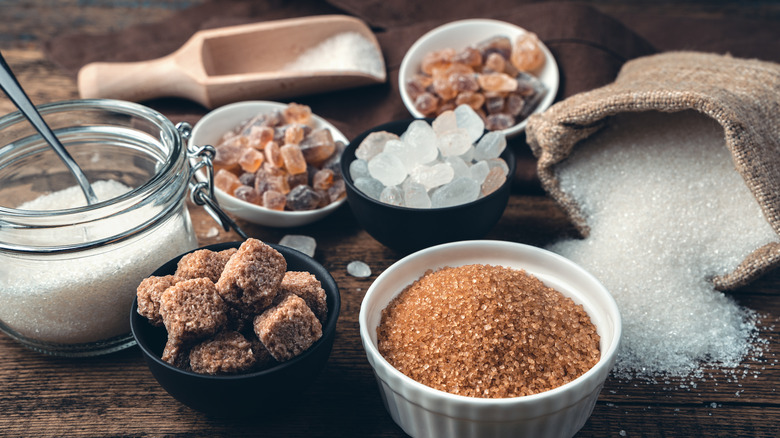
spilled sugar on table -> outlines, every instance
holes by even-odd
[[[2,334],[0,340],[0,436],[257,436],[322,436],[399,437],[405,435],[384,410],[372,371],[366,360],[358,332],[358,313],[363,295],[375,277],[403,255],[382,246],[359,227],[346,206],[321,222],[294,229],[271,229],[240,222],[249,235],[275,244],[286,234],[307,234],[318,240],[315,258],[331,272],[341,291],[342,307],[332,354],[326,368],[292,411],[261,420],[233,420],[206,416],[177,403],[155,382],[136,347],[113,354],[87,359],[71,359],[42,355],[29,350]],[[763,358],[747,362],[734,374],[717,374],[712,378],[666,382],[624,381],[611,377],[605,384],[591,418],[577,436],[777,436],[780,430],[780,362],[780,323],[780,272],[774,271],[732,295],[739,303],[758,312],[766,322],[758,336],[766,342]],[[150,21],[175,12],[169,7],[177,2],[151,2],[151,6],[131,5],[117,24],[115,13],[100,2],[82,3],[63,1],[58,22],[45,12],[37,14],[29,2],[12,2],[4,7],[4,24],[16,19],[0,32],[3,52],[36,104],[78,97],[74,81],[45,59],[40,48],[41,35],[62,31],[65,27],[106,30],[112,25],[128,25]],[[573,230],[560,209],[539,190],[518,185],[513,192],[505,214],[487,238],[542,245]],[[200,245],[239,240],[237,234],[220,230],[200,206],[189,206]],[[346,265],[355,259],[365,262],[372,268],[372,276],[364,280],[348,275]],[[0,99],[2,114],[14,110],[9,101]],[[593,2],[600,7],[629,8],[612,2]],[[719,13],[729,13],[737,2],[725,2]],[[674,2],[662,2],[668,10],[674,10]]]

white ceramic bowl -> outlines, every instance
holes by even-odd
[[[598,280],[573,262],[549,251],[518,243],[482,240],[450,243],[428,248],[405,257],[388,268],[370,286],[362,302],[359,317],[360,333],[367,357],[375,373],[386,408],[394,421],[410,436],[473,437],[571,437],[584,425],[592,411],[602,387],[615,361],[621,335],[621,319],[618,308],[613,298]],[[595,366],[573,381],[548,391],[528,396],[498,399],[466,397],[443,392],[414,381],[391,366],[378,352],[376,331],[381,319],[381,312],[396,295],[430,269],[461,266],[475,263],[497,265],[525,270],[584,307],[600,335],[601,358]]]
[[[512,39],[529,31],[515,25],[493,19],[466,19],[452,22],[438,27],[430,31],[421,37],[412,45],[403,58],[399,72],[399,86],[401,97],[407,109],[414,117],[421,118],[426,116],[416,109],[406,89],[406,82],[420,71],[420,64],[425,55],[433,51],[449,48],[459,50],[475,44],[497,35],[505,35]],[[539,113],[545,110],[552,104],[559,86],[559,73],[556,61],[546,46],[542,43],[541,47],[546,57],[545,65],[537,77],[544,83],[548,90],[533,113]],[[515,136],[524,130],[527,119],[503,131],[507,137]]]
[[[215,188],[215,196],[222,209],[240,218],[253,223],[266,226],[283,228],[300,226],[312,223],[325,217],[335,211],[345,202],[345,198],[318,209],[307,211],[277,211],[243,201]],[[261,113],[284,109],[288,104],[268,101],[244,101],[223,106],[208,113],[196,123],[191,133],[188,145],[215,145],[224,133],[229,131],[242,122]],[[348,139],[334,126],[319,116],[311,115],[316,128],[326,128],[330,130],[334,141],[341,141],[348,145]]]

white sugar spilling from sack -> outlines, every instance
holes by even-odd
[[[756,331],[756,313],[740,306],[728,295],[714,289],[708,279],[733,271],[748,254],[767,243],[780,240],[765,219],[757,202],[734,167],[721,127],[711,119],[694,112],[666,114],[653,112],[615,115],[607,128],[588,139],[559,167],[561,188],[573,197],[582,208],[591,231],[588,238],[562,241],[552,245],[551,249],[577,262],[599,278],[615,297],[623,316],[624,338],[614,373],[620,377],[687,376],[699,374],[703,367],[737,367],[751,350]]]

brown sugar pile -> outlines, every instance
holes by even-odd
[[[534,394],[558,387],[578,377],[594,366],[600,358],[598,334],[588,315],[581,306],[522,270],[486,265],[469,265],[430,271],[403,291],[383,310],[381,322],[377,330],[379,351],[395,368],[416,381],[436,389],[459,395],[484,398],[507,398]]]
[[[181,258],[173,275],[145,278],[137,288],[138,313],[148,319],[151,324],[166,327],[168,338],[162,356],[164,361],[181,368],[207,374],[230,374],[260,370],[291,359],[306,351],[322,336],[322,326],[327,316],[327,296],[321,284],[314,275],[307,272],[286,271],[287,265],[282,253],[256,239],[247,239],[240,247],[217,252],[206,249],[196,251]]]

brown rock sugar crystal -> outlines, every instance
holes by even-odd
[[[522,270],[486,265],[469,265],[430,271],[403,291],[383,310],[381,322],[377,330],[379,351],[395,368],[411,378],[430,387],[454,394],[482,398],[503,398],[530,395],[558,387],[580,376],[596,364],[600,358],[598,334],[588,315],[581,306]]]

